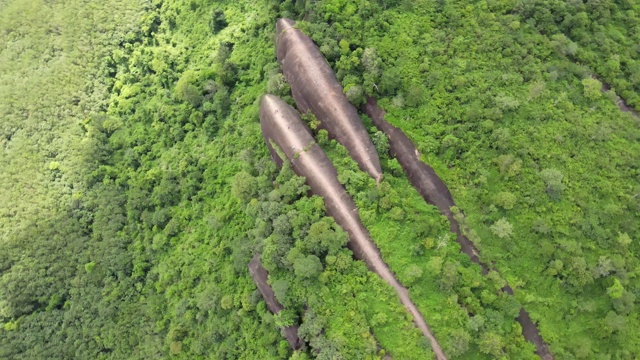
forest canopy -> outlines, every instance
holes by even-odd
[[[312,115],[302,114],[317,142],[328,155],[386,263],[410,293],[449,359],[536,359],[535,346],[525,340],[516,317],[521,306],[526,308],[555,359],[630,359],[639,358],[640,233],[640,6],[631,1],[290,0],[230,1],[179,0],[85,1],[6,0],[0,2],[0,221],[0,359],[290,359],[433,358],[430,347],[390,287],[351,255],[347,234],[326,214],[323,199],[313,195],[287,162],[279,170],[271,159],[259,128],[259,99],[268,92],[295,104],[275,53],[275,22],[290,17],[315,42],[337,76],[349,101],[358,108],[369,95],[376,98],[388,121],[406,133],[417,148],[421,160],[433,167],[449,188],[458,208],[451,209],[462,230],[478,249],[480,259],[494,269],[486,274],[461,251],[446,217],[419,196],[396,159],[390,157],[388,140],[363,113],[360,117],[380,157],[384,178],[379,185],[356,166],[345,148],[327,135]],[[275,296],[285,309],[276,315],[269,312],[246,267],[255,254],[260,254]],[[279,330],[296,324],[306,346],[294,352]],[[507,284],[513,288],[513,297],[500,290]]]

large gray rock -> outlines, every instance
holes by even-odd
[[[259,254],[256,254],[250,262],[248,266],[250,274],[258,289],[262,295],[266,303],[268,308],[273,314],[277,314],[285,308],[277,301],[277,300],[271,286],[268,282],[268,273],[261,263]],[[298,326],[289,326],[282,329],[282,333],[289,343],[293,350],[301,349],[304,345],[304,343],[298,336]]]
[[[334,72],[311,39],[294,26],[295,22],[289,19],[279,19],[276,25],[277,41],[276,39],[277,56],[285,77],[291,86],[292,94],[298,108],[303,113],[312,112],[320,122],[320,127],[326,129],[331,137],[343,145],[362,170],[366,172],[378,182],[382,179],[382,172],[378,155],[359,116],[356,108],[351,104],[343,93],[343,89],[336,77]]]
[[[296,174],[305,178],[313,193],[324,198],[327,215],[332,217],[349,235],[348,247],[352,250],[356,258],[362,260],[370,270],[377,274],[396,290],[401,302],[412,316],[417,326],[430,341],[437,359],[447,359],[423,317],[414,303],[410,299],[408,290],[399,282],[383,260],[368,231],[361,222],[356,206],[351,197],[337,179],[337,171],[322,149],[316,144],[309,130],[294,109],[278,97],[271,95],[266,95],[261,99],[260,114],[260,121],[263,135],[274,161],[280,165],[286,160],[290,161]]]

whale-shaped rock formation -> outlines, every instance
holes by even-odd
[[[390,150],[390,155],[396,158],[414,187],[427,202],[437,207],[441,213],[447,217],[450,222],[450,230],[457,234],[457,241],[460,245],[462,250],[472,261],[480,266],[484,275],[489,272],[490,268],[479,259],[477,248],[462,232],[458,223],[450,209],[456,205],[447,186],[430,166],[420,160],[417,149],[413,143],[402,130],[392,125],[384,117],[384,112],[372,97],[368,97],[366,103],[362,107],[363,112],[371,118],[375,126],[386,134],[389,140]],[[547,345],[540,335],[536,326],[525,309],[521,308],[517,321],[521,324],[523,337],[536,346],[536,353],[544,360],[553,360],[553,357]],[[513,296],[513,289],[507,284],[502,290]]]
[[[358,114],[357,110],[347,99],[333,71],[313,41],[301,31],[294,27],[295,21],[283,18],[277,21],[276,25],[277,41],[276,39],[277,58],[282,68],[284,75],[291,87],[292,94],[298,108],[303,113],[312,112],[320,122],[320,127],[326,129],[330,135],[343,145],[362,170],[366,172],[378,182],[382,179],[382,172],[378,155]]]
[[[268,277],[268,273],[261,264],[260,259],[260,255],[256,254],[250,262],[248,266],[250,274],[258,289],[262,295],[266,303],[268,308],[273,314],[277,314],[285,308],[277,301],[277,300],[271,286],[267,283]],[[282,329],[283,334],[289,343],[293,350],[299,349],[305,344],[298,336],[298,326],[289,326]]]
[[[323,151],[315,142],[310,132],[294,109],[278,97],[271,95],[266,95],[261,99],[260,118],[262,132],[272,157],[276,163],[281,164],[286,160],[290,161],[296,174],[305,178],[313,193],[323,197],[327,214],[332,217],[349,235],[348,247],[352,250],[356,258],[363,261],[371,271],[377,274],[395,289],[402,303],[413,318],[417,326],[429,340],[437,359],[446,359],[445,355],[420,312],[411,300],[407,289],[402,286],[388,267],[384,262],[368,231],[362,224],[355,203],[337,179],[337,172],[330,160]],[[280,153],[287,158],[282,159]],[[273,147],[278,146],[280,151]]]

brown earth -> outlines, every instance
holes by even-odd
[[[349,235],[348,247],[352,250],[354,257],[364,262],[371,271],[377,274],[385,281],[395,289],[401,302],[413,318],[416,325],[429,340],[432,348],[438,360],[446,360],[446,356],[419,310],[410,298],[409,292],[398,280],[383,260],[369,233],[360,220],[357,208],[351,197],[337,179],[337,171],[322,149],[316,144],[310,132],[294,109],[276,96],[266,94],[261,101],[260,114],[261,126],[264,138],[272,156],[277,164],[281,164],[285,160],[273,146],[275,143],[283,155],[290,161],[296,174],[305,178],[313,193],[324,198],[326,211]]]
[[[371,118],[375,126],[386,134],[389,139],[391,157],[395,157],[401,165],[411,183],[425,200],[439,209],[441,213],[449,219],[451,231],[457,234],[457,241],[460,245],[462,250],[472,261],[480,266],[485,276],[492,269],[479,259],[479,252],[473,243],[463,234],[457,221],[454,217],[450,207],[456,206],[448,188],[431,167],[420,160],[417,149],[411,140],[399,129],[387,122],[384,117],[385,113],[377,104],[374,98],[367,97],[367,101],[362,107],[362,111]],[[521,308],[517,321],[521,324],[523,337],[536,346],[536,352],[543,360],[552,360],[553,357],[537,328],[524,308]],[[502,290],[513,296],[513,290],[507,285]]]

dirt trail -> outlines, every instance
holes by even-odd
[[[485,276],[491,269],[485,264],[480,261],[478,251],[474,244],[463,234],[458,223],[450,209],[456,205],[448,188],[431,167],[420,160],[417,149],[411,140],[399,129],[392,125],[384,119],[385,112],[379,107],[373,98],[367,96],[367,102],[362,107],[362,111],[372,119],[375,126],[386,134],[389,139],[391,155],[397,158],[412,184],[427,202],[435,206],[449,219],[451,231],[457,234],[457,241],[460,245],[462,250],[471,260],[482,268],[482,272]],[[546,344],[541,337],[537,328],[524,308],[521,308],[517,321],[521,324],[523,337],[536,346],[536,352],[543,360],[553,360],[553,357]],[[502,290],[513,296],[513,290],[507,285]]]
[[[359,217],[358,210],[351,197],[337,179],[337,171],[322,149],[316,144],[310,132],[300,118],[297,111],[280,99],[272,95],[265,95],[261,101],[260,112],[260,119],[262,132],[272,157],[277,164],[281,164],[285,160],[279,156],[285,156],[291,163],[296,174],[304,177],[312,192],[324,199],[326,211],[349,235],[348,247],[352,250],[354,257],[364,262],[371,271],[377,274],[385,281],[395,289],[401,302],[413,318],[417,326],[430,341],[432,349],[438,360],[446,360],[446,356],[417,307],[411,300],[407,289],[403,287],[383,260],[381,255]],[[281,151],[276,151],[273,142]]]

